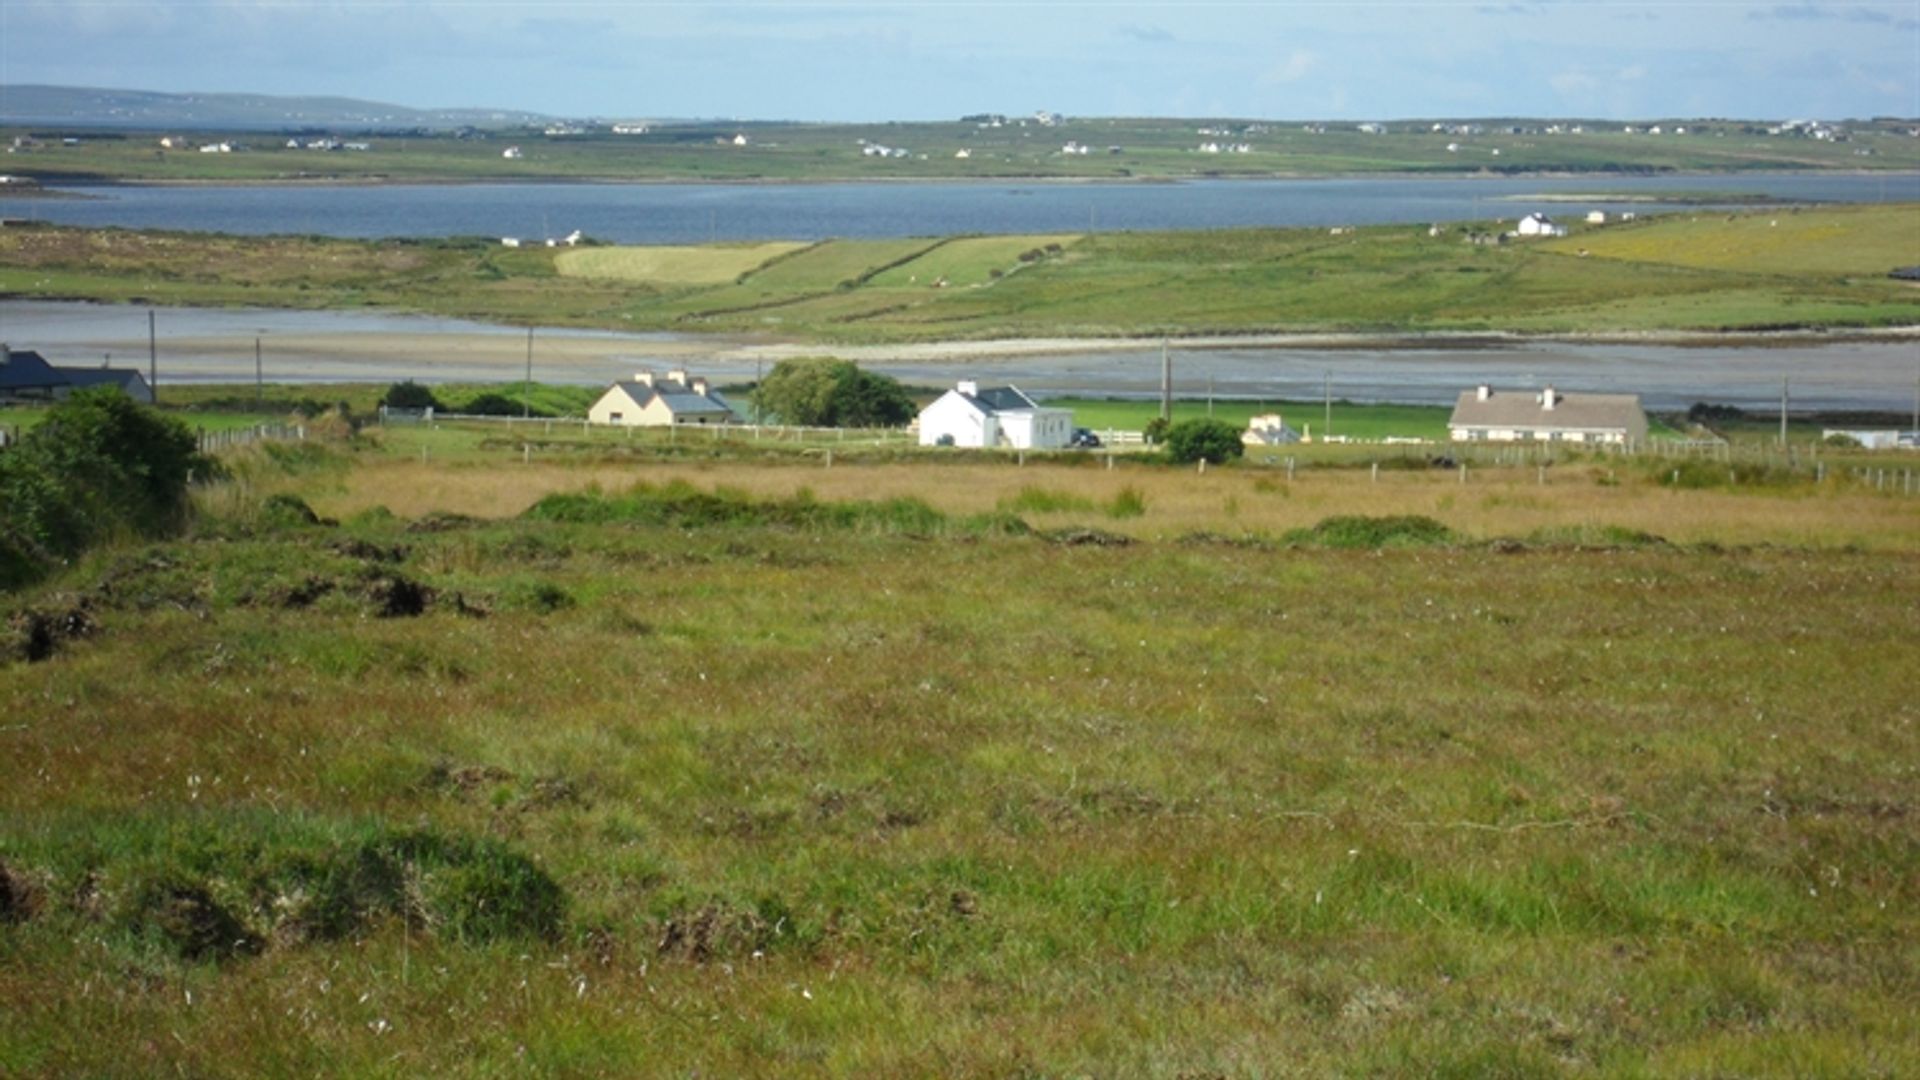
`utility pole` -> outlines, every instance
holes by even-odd
[[[1322,442],[1328,440],[1332,434],[1331,421],[1330,369],[1325,370],[1323,380],[1323,392],[1324,412]]]
[[[1208,375],[1207,404],[1207,415],[1210,420],[1214,416],[1214,377],[1210,371]]]
[[[534,328],[529,325],[527,333],[526,362],[526,374],[523,386],[523,419],[530,418],[530,402]]]
[[[1781,394],[1779,439],[1780,445],[1784,449],[1787,443],[1789,396],[1789,377],[1783,377]]]
[[[157,336],[155,326],[155,312],[150,308],[149,315],[149,387],[153,404],[157,405],[159,401],[157,374]]]
[[[1161,389],[1161,404],[1160,415],[1161,419],[1170,421],[1172,394],[1172,371],[1168,340],[1163,338]]]
[[[756,358],[756,374],[753,393],[753,421],[756,428],[762,425],[761,387],[763,380],[763,370],[764,360]]]
[[[256,334],[255,343],[256,375],[256,407],[263,403],[263,372],[261,338]]]

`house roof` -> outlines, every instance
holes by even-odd
[[[34,351],[18,350],[9,352],[5,362],[0,364],[0,390],[17,390],[51,388],[69,385],[68,378],[50,366],[41,355]]]
[[[138,370],[123,368],[56,367],[55,371],[72,387],[79,388],[106,385],[126,387],[145,380]]]
[[[1014,386],[982,388],[971,394],[954,391],[985,414],[1035,409],[1041,406]]]
[[[657,397],[670,412],[680,415],[733,415],[733,409],[717,394],[712,392],[702,395],[676,385],[662,386],[652,385],[636,380],[619,380],[612,386],[621,390],[639,406],[644,407]]]
[[[1541,394],[1528,391],[1492,391],[1486,400],[1480,400],[1475,389],[1461,392],[1449,422],[1450,427],[1475,427],[1583,430],[1633,430],[1645,421],[1638,395],[1624,394],[1556,393],[1554,408],[1544,408]]]

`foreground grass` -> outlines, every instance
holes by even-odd
[[[1913,831],[1916,503],[1855,491],[1664,491],[1653,478],[1489,487],[1276,478],[1272,472],[914,464],[817,466],[584,456],[510,469],[507,447],[423,467],[394,432],[391,446],[242,456],[195,539],[102,553],[15,608],[84,611],[92,625],[42,662],[0,666],[1,1068],[10,1074],[335,1072],[884,1074],[1380,1072],[1902,1074],[1915,1070],[1917,846]],[[1661,505],[1672,533],[1743,530],[1763,546],[1665,545],[1633,527],[1635,505]],[[1878,530],[1874,553],[1788,544],[1794,531]],[[347,525],[302,524],[266,492],[303,496]],[[489,518],[446,515],[492,490]],[[1259,529],[1218,529],[1259,508]]]
[[[1563,242],[1473,246],[1466,235],[1496,223],[1442,230],[1383,225],[1337,236],[1309,229],[828,242],[804,247],[784,245],[598,249],[559,252],[458,240],[423,242],[227,237],[50,228],[0,232],[0,295],[182,304],[246,304],[297,308],[384,307],[500,321],[613,328],[777,333],[822,342],[879,342],[1043,336],[1148,336],[1300,331],[1615,332],[1841,327],[1871,329],[1920,323],[1920,294],[1885,275],[1911,260],[1914,206],[1862,206],[1663,219],[1581,230]]]

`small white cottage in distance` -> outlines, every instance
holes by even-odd
[[[685,370],[675,369],[662,378],[650,372],[639,372],[632,379],[614,382],[589,409],[588,418],[591,423],[624,426],[667,426],[677,424],[725,424],[737,419],[731,407],[714,392],[705,377],[689,377]]]
[[[1047,449],[1068,447],[1072,438],[1072,413],[1068,410],[1043,407],[1012,385],[982,389],[975,381],[963,381],[922,410],[918,420],[920,445],[983,448]]]

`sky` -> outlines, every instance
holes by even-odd
[[[418,107],[498,107],[577,117],[682,117],[848,121],[947,119],[974,112],[1348,120],[1461,117],[1848,119],[1880,115],[1920,117],[1920,3],[1543,0],[1528,2],[1290,2],[1286,0],[1174,3],[1017,2],[691,2],[478,0],[0,0],[0,81],[164,91],[346,96]]]

